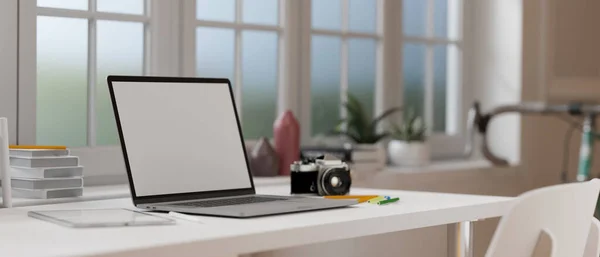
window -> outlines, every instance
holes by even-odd
[[[449,79],[447,67],[459,63],[447,63],[451,61],[455,62],[458,60],[449,60],[448,56],[455,59],[460,53],[459,47],[460,41],[456,31],[449,31],[449,27],[456,26],[457,20],[449,20],[448,13],[449,4],[457,5],[456,1],[448,0],[404,0],[403,13],[404,53],[403,66],[405,98],[406,105],[414,109],[416,113],[425,116],[433,132],[446,132],[447,102],[447,94],[448,84],[453,82]]]
[[[377,19],[378,1],[368,0],[341,0],[321,1],[313,0],[311,11],[311,81],[310,85],[311,119],[304,122],[310,124],[311,135],[324,135],[331,131],[340,119],[345,116],[345,110],[340,106],[346,99],[348,93],[353,94],[362,102],[368,113],[374,115],[375,105],[376,71],[378,62],[377,57],[378,46],[383,38],[378,31],[379,23]]]
[[[106,81],[106,75],[138,75],[149,74],[152,67],[150,59],[158,60],[153,54],[152,46],[162,42],[152,35],[153,30],[157,27],[150,12],[151,0],[21,0],[19,4],[19,59],[18,144],[63,145],[70,147],[73,154],[80,157],[80,163],[85,166],[86,178],[97,176],[124,176],[124,166]]]
[[[402,48],[403,52],[402,69],[403,79],[402,83],[404,107],[412,110],[417,114],[423,117],[432,135],[431,140],[443,150],[450,148],[460,148],[462,141],[463,109],[460,105],[461,93],[462,62],[461,64],[463,43],[461,32],[462,18],[459,14],[463,3],[459,0],[403,0],[402,22],[403,26]],[[449,155],[447,151],[440,155]]]
[[[230,79],[234,89],[236,102],[242,123],[243,132],[246,139],[257,139],[261,137],[272,137],[272,128],[277,112],[278,92],[280,68],[280,51],[282,43],[282,15],[280,11],[280,0],[196,0],[189,3],[186,9],[195,10],[195,15],[187,14],[188,25],[184,33],[192,35],[190,47],[184,48],[187,58],[195,57],[193,61],[186,61],[194,66],[189,75],[203,77],[224,77]],[[188,17],[195,17],[192,22]]]
[[[272,126],[277,115],[285,110],[292,110],[300,121],[304,143],[310,143],[312,138],[328,133],[340,118],[347,115],[341,105],[350,93],[356,96],[373,116],[390,107],[401,106],[410,107],[423,116],[429,125],[435,157],[460,156],[465,109],[462,103],[470,100],[464,95],[462,57],[466,48],[462,33],[463,0],[407,0],[399,1],[365,0],[182,0],[175,1],[145,0],[20,0],[18,7],[19,13],[18,100],[18,144],[59,144],[69,146],[86,168],[86,176],[107,175],[123,176],[124,168],[105,80],[108,74],[220,77],[230,78],[245,137],[250,141],[263,137],[272,137]]]
[[[149,18],[145,14],[145,0],[58,1],[54,0],[37,0],[36,49],[37,56],[36,143],[44,145],[67,145],[71,147],[78,147],[102,145],[118,145],[118,140],[115,123],[105,78],[110,74],[143,75],[147,66],[146,57],[146,26],[149,26]]]

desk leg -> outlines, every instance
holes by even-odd
[[[473,222],[469,221],[465,221],[459,223],[453,224],[448,226],[448,257],[474,257],[473,244]]]

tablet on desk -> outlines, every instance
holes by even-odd
[[[29,211],[28,216],[42,220],[47,221],[68,227],[77,228],[108,227],[135,226],[164,225],[168,225],[175,224],[175,221],[170,219],[142,212],[134,211],[126,209],[91,209],[89,210],[64,210],[42,211]]]

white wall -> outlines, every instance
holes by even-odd
[[[517,103],[521,101],[522,25],[522,0],[495,0],[493,1],[472,1],[475,16],[473,25],[475,46],[473,56],[472,77],[475,90],[475,99],[480,101],[482,108],[484,112],[500,105]],[[520,159],[520,117],[515,114],[509,114],[493,119],[488,132],[489,146],[494,152],[516,165]]]
[[[17,135],[17,60],[17,10],[18,0],[4,0],[0,2],[0,117],[8,117],[10,144],[16,143]]]

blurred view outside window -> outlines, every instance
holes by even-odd
[[[377,33],[377,1],[367,0],[312,0],[311,71],[311,135],[327,135],[344,115],[340,106],[346,98],[346,93],[350,93],[358,98],[362,102],[366,112],[370,115],[374,115],[377,60],[377,44],[383,39]]]
[[[256,139],[263,136],[272,138],[273,132],[273,125],[277,112],[279,41],[280,34],[279,21],[279,0],[243,0],[241,8],[241,15],[236,14],[236,0],[196,0],[196,16],[198,23],[196,30],[196,75],[200,77],[220,77],[229,78],[235,90],[235,95],[242,122],[243,134],[246,139]],[[251,29],[239,24],[261,25],[261,30]],[[210,22],[219,22],[221,26],[217,28]]]
[[[146,0],[38,0],[37,33],[37,77],[36,144],[65,145],[75,147],[118,144],[118,138],[106,83],[106,75],[142,75],[147,73],[148,61],[148,32],[152,31]],[[195,0],[194,21],[195,75],[199,77],[221,77],[231,79],[245,137],[250,140],[264,136],[272,137],[272,125],[278,112],[279,85],[282,68],[282,38],[285,31],[279,0]],[[371,116],[375,114],[376,78],[382,42],[380,8],[375,0],[312,0],[310,17],[311,29],[309,34],[311,51],[308,55],[310,63],[310,103],[299,107],[310,113],[310,135],[327,134],[345,113],[340,105],[349,93],[357,97]],[[447,110],[451,57],[461,55],[460,42],[451,32],[448,8],[458,0],[404,0],[402,9],[403,57],[402,62],[404,107],[413,109],[433,124],[430,128],[435,132],[446,133],[449,115]]]
[[[145,29],[147,25],[144,0],[97,0],[95,9],[91,9],[87,0],[37,0],[37,6],[41,11],[37,18],[37,79],[36,112],[36,143],[42,145],[66,145],[73,147],[100,145],[118,145],[118,137],[106,80],[107,75],[143,75],[145,64]],[[122,21],[114,16],[109,21],[94,16],[93,12],[99,12],[125,14],[138,22],[128,18]],[[72,11],[61,17],[53,13],[57,8]],[[80,18],[87,15],[90,18]]]

